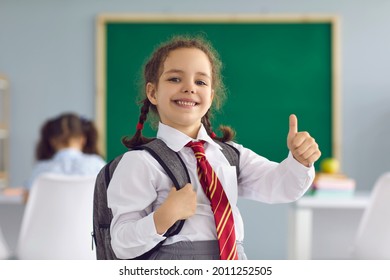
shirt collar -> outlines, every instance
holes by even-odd
[[[165,142],[169,148],[176,152],[180,151],[188,142],[192,141],[196,141],[203,140],[209,144],[209,145],[214,146],[220,149],[222,148],[215,142],[212,139],[207,133],[202,123],[200,128],[196,140],[190,137],[176,129],[164,124],[159,122],[157,137]]]

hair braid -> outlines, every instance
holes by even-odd
[[[128,148],[132,148],[140,145],[145,144],[154,139],[150,138],[147,138],[142,135],[142,132],[143,126],[147,118],[151,104],[148,98],[145,98],[142,103],[143,103],[143,106],[142,106],[140,111],[139,122],[137,125],[136,133],[134,134],[132,138],[124,137],[122,139],[122,143]]]
[[[214,132],[213,132],[211,124],[209,115],[209,111],[208,110],[204,116],[203,116],[201,121],[205,128],[208,134],[213,138],[216,138],[212,136]]]
[[[214,139],[224,142],[230,141],[234,139],[235,133],[229,126],[220,126],[219,129],[222,133],[223,134],[222,137],[217,137],[212,128],[210,120],[209,111],[203,116],[202,120],[202,123],[204,126],[209,136]]]

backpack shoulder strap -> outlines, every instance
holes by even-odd
[[[185,184],[190,183],[190,177],[187,169],[184,163],[179,154],[170,149],[161,139],[156,138],[152,141],[139,147],[133,149],[142,149],[148,151],[159,163],[167,173],[170,178],[173,182],[177,190],[181,189]]]
[[[232,145],[225,142],[217,141],[219,140],[213,140],[217,143],[222,147],[222,152],[225,156],[229,162],[231,166],[236,166],[237,180],[239,176],[239,169],[240,153],[237,148],[236,148]]]
[[[157,138],[152,141],[148,143],[135,148],[133,150],[145,150],[149,152],[159,163],[163,168],[174,184],[176,189],[178,190],[185,186],[186,184],[191,182],[188,170],[185,165],[179,154],[170,149],[162,140]],[[170,228],[167,231],[167,232],[163,235],[167,237],[175,235],[180,232],[184,224],[184,220],[179,220]]]

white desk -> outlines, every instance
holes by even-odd
[[[319,258],[347,258],[347,251],[348,243],[352,241],[362,214],[369,201],[369,192],[361,193],[357,192],[353,197],[321,197],[305,196],[292,205],[289,212],[289,220],[288,255],[289,259],[298,259],[302,260],[309,259],[313,259],[313,254],[314,234],[319,227],[322,228],[316,232],[327,240],[325,242],[316,242],[317,246],[323,250],[331,247],[338,246],[336,249],[343,250],[342,253],[325,255]],[[323,217],[321,221],[317,221],[319,217]],[[318,215],[317,219],[314,214]]]
[[[0,191],[0,205],[12,204],[16,204],[19,205],[24,204],[25,196],[25,194],[20,192],[10,193],[8,193],[4,194],[3,191]]]

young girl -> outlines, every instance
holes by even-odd
[[[188,184],[178,191],[173,186],[172,182],[157,161],[146,151],[130,151],[125,154],[116,169],[108,189],[108,204],[113,213],[111,228],[112,247],[117,257],[123,259],[134,258],[143,254],[165,239],[163,235],[175,222],[181,219],[187,220],[178,235],[167,238],[160,249],[151,255],[151,259],[225,259],[222,252],[225,248],[221,245],[219,225],[209,198],[202,187],[198,174],[197,160],[192,149],[187,144],[194,141],[203,141],[206,158],[214,171],[228,199],[234,223],[229,233],[230,237],[235,235],[235,242],[227,259],[246,259],[243,247],[244,231],[243,221],[236,203],[238,196],[268,203],[292,202],[302,196],[309,187],[314,177],[313,163],[320,157],[320,152],[314,139],[306,132],[298,132],[296,115],[290,115],[290,125],[287,142],[290,152],[287,158],[279,164],[271,161],[232,141],[234,132],[228,127],[221,127],[222,137],[216,137],[209,118],[211,107],[219,107],[224,94],[220,74],[221,64],[216,53],[210,44],[199,38],[176,37],[158,48],[147,63],[144,70],[145,96],[135,135],[130,139],[124,138],[123,143],[130,148],[152,140],[142,136],[142,128],[150,110],[158,115],[159,119],[157,137],[164,141],[173,151],[178,152],[188,169],[192,184]],[[221,147],[213,139],[228,142],[240,151],[239,178],[237,178],[235,167],[231,166],[221,151]]]
[[[82,118],[75,114],[71,113],[66,113],[60,115],[45,122],[41,129],[40,138],[36,150],[36,156],[37,162],[32,172],[31,176],[26,185],[27,189],[30,189],[33,183],[38,176],[44,173],[56,173],[70,175],[96,175],[105,164],[105,162],[99,154],[97,147],[97,131],[92,121]]]

